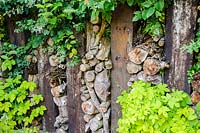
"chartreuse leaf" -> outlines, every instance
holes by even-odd
[[[142,81],[137,81],[126,91],[122,91],[121,96],[118,97],[117,102],[121,105],[122,109],[122,117],[119,119],[117,132],[122,133],[195,133],[199,132],[200,126],[200,122],[197,118],[197,116],[192,108],[187,104],[191,100],[188,100],[188,95],[182,91],[174,90],[170,91],[165,84],[161,84],[154,86],[149,83],[146,83]],[[198,110],[199,108],[200,104],[196,106]]]

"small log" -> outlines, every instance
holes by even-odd
[[[99,22],[102,20],[98,17],[95,18],[95,19],[90,22],[94,25],[97,24],[101,23]]]
[[[101,28],[97,25],[93,25],[93,31],[94,33],[98,33],[100,29]]]
[[[102,38],[101,41],[101,46],[99,51],[97,55],[96,54],[96,58],[103,61],[104,60],[108,59],[108,57],[110,53],[111,41],[107,38]]]
[[[101,113],[99,113],[95,115],[95,117],[97,120],[101,120],[103,117]]]
[[[129,62],[127,65],[127,70],[129,74],[135,74],[139,72],[141,69],[142,71],[142,66],[140,65],[134,64],[136,63]]]
[[[35,75],[30,75],[29,73],[28,77],[28,81],[31,82],[33,81],[33,76]]]
[[[36,56],[32,56],[32,58],[31,62],[33,63],[37,63],[37,61],[38,61]]]
[[[90,115],[86,114],[83,116],[83,118],[85,122],[89,122],[93,117],[94,119],[94,115]]]
[[[39,55],[39,51],[35,49],[36,50],[33,50],[34,55],[37,56]]]
[[[88,89],[87,88],[86,86],[82,86],[80,89],[81,92],[83,92]]]
[[[88,94],[81,94],[81,100],[84,102],[88,100],[89,98],[90,100],[90,95]]]
[[[141,72],[137,74],[138,81],[139,80],[141,80],[147,82],[151,82],[153,84],[158,84],[162,82],[162,78],[159,74],[153,75],[147,75],[143,72],[145,71],[141,71]]]
[[[99,60],[95,58],[91,60],[89,60],[89,65],[92,67],[99,63]]]
[[[89,93],[91,97],[92,102],[99,112],[101,112],[99,110],[99,106],[100,104],[99,99],[98,99],[94,90],[94,88],[88,88]]]
[[[88,60],[84,58],[83,57],[82,62],[83,64],[87,64],[88,62]]]
[[[81,64],[80,67],[80,71],[84,72],[90,69],[91,68],[89,64]]]
[[[90,53],[90,54],[95,56],[97,53],[99,49],[98,50],[98,46],[92,46],[89,51],[88,53]]]
[[[191,96],[192,103],[195,105],[199,102],[200,102],[200,93],[196,91],[194,91]]]
[[[49,62],[52,67],[54,67],[58,65],[59,64],[59,60],[57,56],[55,55],[51,55],[49,58]]]
[[[86,59],[89,60],[93,59],[94,57],[94,55],[89,52],[88,51],[85,55]]]
[[[66,87],[67,84],[63,83],[65,84],[62,84],[58,86],[52,88],[51,91],[51,92],[54,97],[58,97],[62,96],[65,91]]]
[[[54,42],[52,38],[50,38],[47,40],[47,44],[50,46],[53,46],[54,44]]]
[[[143,63],[146,58],[148,54],[149,53],[145,50],[141,48],[136,48],[138,47],[135,48],[132,50],[131,51],[128,55],[130,60],[131,61],[136,64],[140,64]]]
[[[109,124],[110,112],[111,110],[110,107],[106,113],[103,113],[103,125],[104,133],[109,133]]]
[[[87,89],[88,88],[93,88],[94,87],[94,83],[92,82],[86,82]]]
[[[111,103],[110,102],[110,101],[106,102],[102,102],[99,106],[99,111],[102,113],[108,112],[107,111]]]
[[[105,68],[108,70],[112,69],[112,62],[109,58],[109,60],[105,61]]]
[[[91,131],[95,132],[96,131],[102,127],[103,126],[103,122],[101,119],[100,121],[94,117],[94,118],[89,121],[89,123]]]
[[[68,105],[67,104],[67,96],[63,96],[61,97],[57,98],[59,97],[53,97],[53,99],[54,103],[59,107]]]
[[[144,61],[143,70],[144,68],[144,73],[147,75],[154,75],[158,73],[160,69],[158,60],[152,59],[148,59]]]
[[[146,76],[144,72],[145,71],[142,71],[138,73],[137,76],[138,80],[143,80],[141,81],[147,82],[146,79],[147,74]]]
[[[158,42],[160,38],[159,36],[154,36],[153,39],[154,42]]]
[[[84,78],[86,82],[90,82],[94,81],[95,77],[95,73],[92,69],[92,71],[87,71],[84,76]]]
[[[98,112],[96,108],[93,104],[91,99],[85,102],[83,102],[81,106],[84,113],[90,115],[96,114]]]
[[[95,91],[100,100],[105,101],[107,101],[108,97],[110,94],[109,90],[110,86],[110,81],[108,75],[108,70],[105,69],[105,70],[98,74],[97,74],[95,79],[94,84]]]
[[[32,60],[32,55],[28,55],[27,54],[26,59],[27,62],[31,62]]]
[[[158,43],[159,46],[162,47],[164,46],[165,42],[165,41],[164,37],[160,39]]]
[[[100,72],[102,71],[104,67],[104,63],[102,62],[98,64],[95,66],[95,72],[99,73]]]
[[[151,82],[151,83],[156,85],[157,84],[161,83],[162,81],[162,77],[158,74],[154,75],[149,75],[145,77],[147,82]]]
[[[59,64],[58,67],[59,68],[64,70],[66,67],[64,64]]]

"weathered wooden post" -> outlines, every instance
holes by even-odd
[[[197,9],[197,4],[198,0],[184,0],[186,1],[180,0],[174,0],[173,3],[168,9],[166,17],[166,38],[165,53],[167,57],[167,59],[170,63],[170,69],[167,71],[165,76],[165,80],[170,87],[174,87],[181,90],[184,90],[189,93],[190,92],[189,85],[187,81],[187,71],[190,66],[191,66],[192,62],[192,56],[181,50],[182,45],[185,44],[189,43],[194,37],[194,33],[196,26]]]
[[[121,93],[122,89],[126,89],[128,88],[127,83],[129,79],[130,76],[127,71],[126,66],[127,68],[128,58],[128,54],[132,47],[133,27],[132,18],[133,12],[131,8],[125,5],[119,5],[113,14],[113,19],[111,23],[111,53],[113,64],[112,74],[111,78],[112,82],[111,93],[111,132],[114,133],[116,132],[118,119],[121,115],[121,111],[120,107],[116,102],[117,98]]]

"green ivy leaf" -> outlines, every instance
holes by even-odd
[[[141,11],[137,11],[133,14],[135,14],[132,20],[133,22],[134,20],[134,22],[142,19],[142,12]]]
[[[164,8],[164,0],[161,0],[157,1],[154,5],[154,6],[158,11],[162,11]]]
[[[152,16],[154,14],[155,10],[152,6],[151,8],[146,9],[142,11],[142,18],[145,20]]]
[[[147,8],[151,7],[153,3],[151,2],[153,1],[146,1],[141,4],[143,6],[141,7],[146,7]]]

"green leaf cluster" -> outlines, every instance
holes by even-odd
[[[192,105],[189,95],[182,91],[174,90],[170,91],[165,84],[161,84],[154,86],[149,83],[146,83],[142,81],[136,81],[129,89],[128,91],[123,91],[121,95],[118,98],[117,102],[121,105],[122,109],[122,116],[118,122],[119,128],[116,130],[120,133],[178,133],[200,133],[200,123],[194,110],[188,105]]]
[[[36,89],[36,84],[33,82],[28,82],[22,79],[22,76],[18,75],[17,77],[13,78],[8,78],[4,80],[6,81],[0,81],[0,132],[11,132],[18,131],[18,129],[30,130],[31,131],[37,132],[36,129],[32,129],[28,128],[32,121],[39,116],[44,114],[44,112],[47,108],[42,105],[39,103],[43,101],[43,97],[40,95],[35,95],[31,98],[32,97],[29,97],[30,92],[34,91],[35,87]]]
[[[18,75],[22,75],[24,71],[24,68],[28,66],[30,63],[26,61],[25,57],[27,56],[27,51],[28,51],[27,47],[24,46],[18,47],[12,44],[6,42],[2,44],[0,58],[0,62],[1,70],[3,71],[7,71],[9,76],[14,77],[16,77]]]

